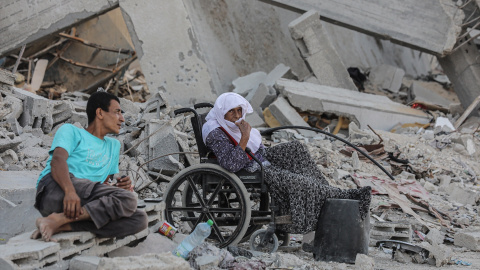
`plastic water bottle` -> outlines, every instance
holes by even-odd
[[[206,238],[210,235],[211,231],[211,226],[213,225],[213,221],[209,219],[206,223],[199,223],[192,233],[185,238],[177,247],[172,253],[177,256],[187,259],[190,251],[194,249],[197,246],[203,243]]]

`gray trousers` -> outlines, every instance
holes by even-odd
[[[70,223],[71,227],[73,231],[88,231],[93,233],[100,237],[122,237],[139,232],[147,228],[148,223],[145,211],[137,210],[137,200],[132,192],[116,187],[90,181],[91,180],[77,178],[70,174],[70,178],[77,193],[81,200],[81,205],[86,209],[92,220],[79,221]],[[49,172],[38,184],[35,202],[35,207],[44,217],[54,213],[59,213],[63,212],[63,206],[64,192]]]

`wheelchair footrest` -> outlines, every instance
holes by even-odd
[[[275,217],[275,224],[291,224],[292,222],[292,220],[291,215],[288,215],[284,216],[279,216]]]

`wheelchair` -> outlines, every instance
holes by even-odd
[[[235,245],[248,239],[253,235],[259,245],[259,238],[268,234],[268,243],[265,247],[272,251],[279,245],[288,245],[289,239],[289,233],[278,231],[274,234],[265,230],[261,230],[262,226],[268,224],[273,225],[282,222],[289,222],[289,217],[280,217],[275,220],[275,206],[272,205],[263,176],[263,167],[260,161],[256,160],[261,167],[260,171],[251,173],[243,169],[235,173],[231,173],[220,166],[204,144],[202,137],[202,129],[206,114],[198,114],[196,109],[214,107],[209,103],[194,104],[194,108],[184,108],[175,110],[175,115],[192,112],[191,122],[200,157],[200,164],[189,166],[175,175],[168,185],[164,196],[166,220],[176,228],[186,228],[186,233],[191,233],[198,223],[205,222],[209,219],[213,220],[212,232],[209,238],[216,242],[219,248]]]
[[[200,157],[200,164],[189,166],[175,175],[168,185],[164,196],[166,220],[175,227],[184,229],[183,233],[190,234],[196,225],[209,219],[213,221],[212,232],[209,238],[214,241],[219,248],[235,245],[250,239],[250,249],[265,252],[274,252],[281,245],[288,245],[290,236],[288,232],[276,230],[276,224],[291,224],[291,216],[277,216],[278,209],[270,198],[267,185],[264,180],[264,171],[261,163],[254,155],[250,155],[260,166],[261,170],[251,173],[243,169],[235,173],[230,172],[221,167],[205,145],[202,138],[202,129],[206,114],[199,114],[197,110],[203,108],[212,108],[213,104],[207,103],[194,104],[194,108],[183,108],[174,111],[175,115],[186,113],[192,113],[191,122]],[[272,128],[261,132],[262,136],[280,129],[288,128],[312,130],[338,139],[354,148],[382,169],[390,178],[395,179],[383,167],[360,149],[343,139],[324,131],[314,128],[294,126]],[[263,225],[268,225],[267,229],[262,229]],[[249,148],[245,150],[249,155]]]

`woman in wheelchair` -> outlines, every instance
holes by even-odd
[[[220,166],[231,172],[236,172],[242,169],[252,172],[260,169],[260,165],[245,153],[247,146],[263,164],[265,172],[265,180],[269,188],[270,194],[275,203],[279,207],[280,215],[292,215],[292,224],[279,224],[276,228],[291,233],[305,233],[315,230],[322,206],[326,199],[331,198],[359,200],[360,214],[363,219],[368,212],[371,199],[371,187],[366,187],[359,189],[345,190],[330,186],[310,155],[306,146],[297,141],[279,144],[267,149],[262,143],[262,139],[259,131],[251,127],[245,120],[246,114],[254,111],[246,99],[236,93],[228,92],[219,96],[206,118],[207,122],[203,125],[202,132],[203,140],[208,148],[214,153]]]

